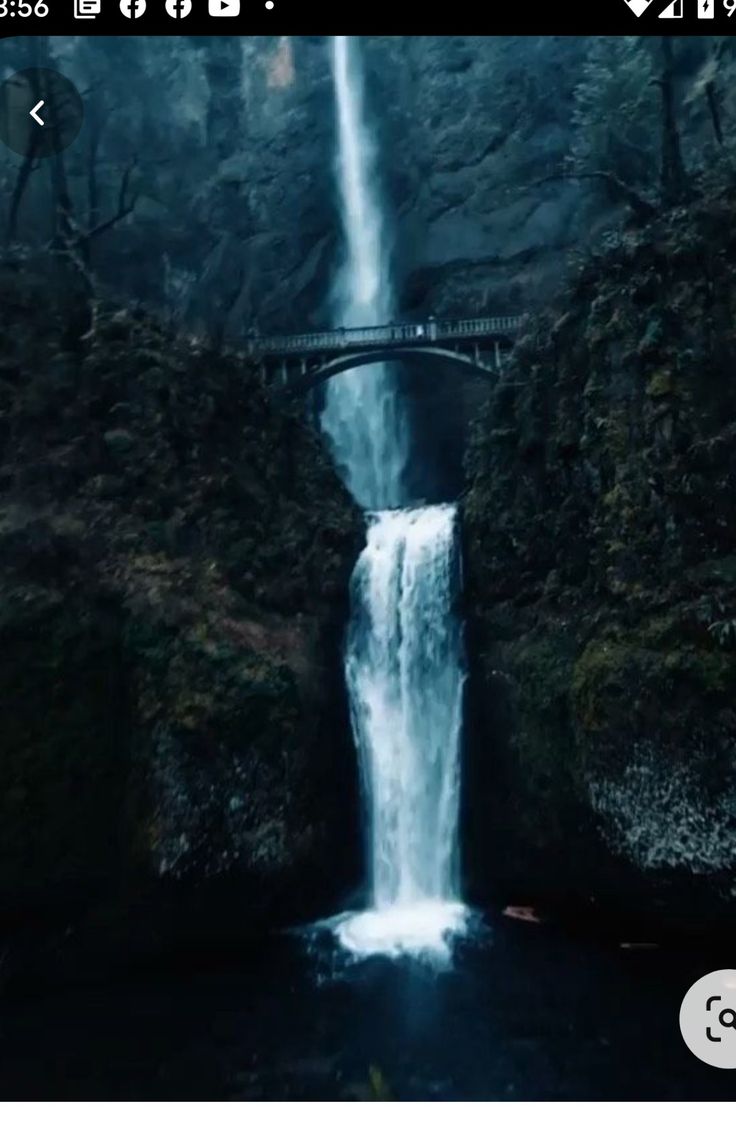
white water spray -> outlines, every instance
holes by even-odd
[[[464,676],[461,627],[453,608],[459,574],[454,505],[396,509],[407,501],[402,479],[408,451],[407,419],[390,374],[384,366],[370,366],[330,380],[322,423],[351,492],[369,512],[367,542],[356,566],[351,583],[351,612],[345,663],[353,729],[360,761],[367,822],[371,907],[360,913],[347,914],[335,920],[339,941],[354,954],[414,952],[447,955],[450,935],[464,926],[465,910],[459,899],[458,868],[459,760]],[[338,282],[338,322],[350,326],[388,322],[392,305],[383,221],[375,188],[374,153],[364,119],[362,83],[351,37],[334,37],[333,64],[338,123],[338,172],[347,254]]]

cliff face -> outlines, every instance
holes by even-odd
[[[46,48],[18,38],[0,46],[0,62],[10,67],[42,62],[58,67],[89,94],[83,131],[65,161],[76,223],[85,230],[114,214],[124,170],[128,169],[132,212],[94,241],[94,263],[101,275],[141,301],[169,310],[211,333],[241,337],[255,320],[264,329],[288,330],[331,323],[330,286],[341,256],[334,172],[335,130],[329,37],[54,37]],[[601,201],[586,183],[540,180],[559,169],[570,146],[572,91],[588,46],[587,37],[416,37],[360,37],[356,48],[365,77],[367,111],[379,154],[381,189],[394,242],[394,277],[401,313],[518,311],[535,304],[556,285],[560,254],[591,234],[601,219]],[[39,220],[50,215],[47,178],[33,175],[18,222],[17,238],[30,244],[39,237]],[[1,159],[0,172],[12,183],[13,155]]]
[[[129,213],[90,242],[91,266],[102,283],[165,314],[215,343],[239,343],[251,331],[294,331],[333,325],[331,288],[343,255],[335,187],[335,116],[329,37],[53,37],[45,61],[68,74],[88,97],[83,132],[63,160],[75,226],[89,232],[115,215],[123,180],[127,175]],[[365,76],[365,99],[392,254],[392,276],[398,317],[518,313],[537,310],[554,296],[570,255],[593,244],[621,214],[621,203],[597,180],[566,178],[576,138],[579,87],[600,37],[365,36],[354,47]],[[412,495],[443,500],[460,493],[467,425],[478,405],[477,391],[459,390],[456,371],[436,366],[398,369],[415,428],[410,477]],[[687,161],[713,131],[704,118],[705,97],[684,98],[709,48],[690,38],[678,46],[678,117]],[[47,175],[39,170],[31,176],[15,226],[17,241],[46,242],[54,214]],[[0,63],[10,68],[38,61],[42,49],[35,39],[0,42]],[[641,91],[653,91],[645,51],[635,67],[637,96],[624,114],[641,116]],[[611,105],[595,106],[599,121],[621,114],[615,79],[609,77]],[[0,154],[0,184],[16,185],[16,159]],[[646,117],[641,132],[656,135],[659,123]],[[591,159],[591,168],[607,164],[609,156]],[[645,160],[654,169],[657,160],[644,148]]]
[[[733,197],[723,196],[662,217],[649,228],[622,234],[581,272],[556,314],[531,322],[478,430],[469,458],[470,487],[464,511],[473,674],[470,721],[477,731],[468,786],[468,863],[474,889],[643,913],[694,923],[733,917],[736,856],[736,720],[731,702],[736,674],[734,527],[736,399],[734,392],[736,286]]]
[[[68,73],[82,91],[90,91],[82,134],[64,159],[75,224],[87,232],[114,216],[126,172],[130,212],[91,241],[91,265],[102,284],[151,307],[215,343],[239,343],[251,331],[292,331],[333,325],[331,288],[343,254],[335,187],[335,115],[329,37],[61,37],[48,43],[48,63]],[[364,37],[354,47],[365,76],[365,98],[392,251],[392,276],[398,317],[518,313],[535,310],[554,295],[570,252],[594,242],[621,210],[596,182],[561,179],[574,134],[574,95],[592,43],[588,37]],[[478,392],[458,387],[456,371],[435,366],[397,369],[411,407],[415,441],[409,477],[413,496],[443,500],[460,492],[467,423],[478,405]],[[42,171],[32,174],[17,221],[16,238],[25,244],[47,239],[53,215],[48,179]],[[40,51],[37,41],[0,43],[0,64],[26,63]],[[0,156],[0,182],[15,185],[14,158]]]
[[[402,310],[424,313],[518,313],[536,305],[555,288],[564,251],[591,237],[607,212],[587,185],[546,178],[561,169],[572,139],[572,93],[588,44],[587,37],[423,37],[367,39],[363,49],[369,65],[369,90],[390,89],[389,112],[375,116],[387,169],[396,171],[386,190],[398,231],[397,270],[402,283]]]
[[[0,660],[0,907],[6,927],[30,917],[65,920],[138,906],[131,933],[154,942],[169,929],[194,937],[327,911],[358,878],[355,770],[339,660],[349,575],[362,538],[362,525],[316,439],[298,415],[271,405],[247,361],[174,336],[140,312],[93,303],[78,280],[51,264],[17,262],[0,269],[1,491]]]

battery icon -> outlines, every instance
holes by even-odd
[[[715,12],[715,0],[698,0],[698,19],[713,19]]]

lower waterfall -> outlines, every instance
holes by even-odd
[[[464,910],[459,897],[458,863],[459,761],[464,676],[461,627],[454,609],[459,575],[455,506],[435,505],[422,508],[378,512],[368,515],[367,542],[353,573],[352,608],[345,662],[353,728],[359,754],[365,805],[371,908],[344,921],[338,929],[341,943],[356,953],[443,950],[447,933],[462,925]]]

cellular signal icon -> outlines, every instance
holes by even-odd
[[[714,19],[715,9],[715,0],[698,0],[698,19]]]

